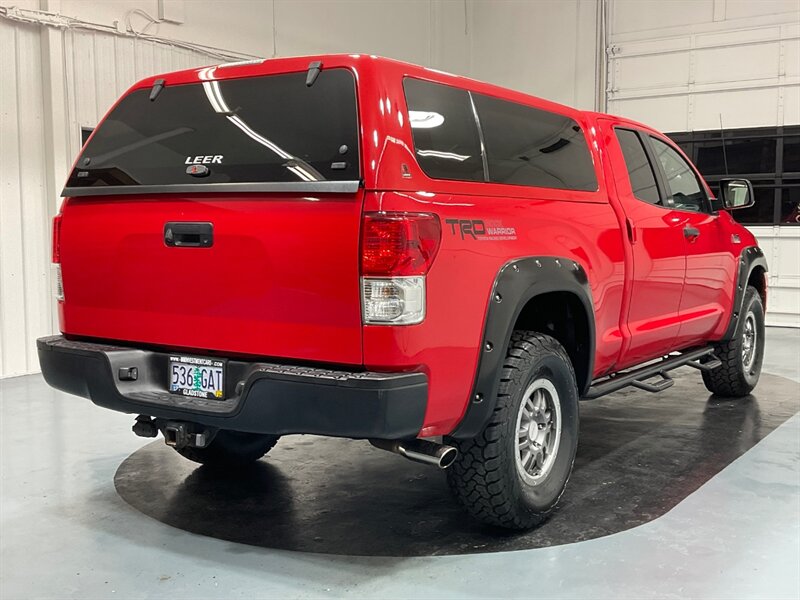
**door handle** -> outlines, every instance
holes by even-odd
[[[683,228],[685,238],[686,237],[691,242],[695,241],[700,234],[700,231],[696,228],[688,225]]]
[[[167,222],[164,227],[164,243],[170,247],[211,247],[213,244],[213,224],[208,222]]]

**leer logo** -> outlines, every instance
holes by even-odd
[[[224,155],[201,155],[199,156],[187,156],[185,162],[186,165],[199,164],[221,164]]]

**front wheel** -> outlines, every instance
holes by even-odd
[[[716,354],[722,363],[720,367],[708,372],[703,372],[703,380],[706,387],[713,394],[724,397],[744,397],[753,390],[759,379],[763,360],[765,336],[764,313],[762,300],[757,290],[749,285],[745,292],[741,315],[733,339],[716,347]]]
[[[180,455],[195,462],[215,467],[242,467],[255,462],[265,455],[277,442],[280,436],[248,433],[225,430],[219,430],[208,446],[201,448],[187,446],[182,448],[174,448]]]
[[[520,530],[532,528],[543,522],[553,510],[565,487],[571,471],[577,446],[579,418],[578,393],[572,364],[563,347],[552,337],[534,332],[516,331],[512,336],[502,370],[500,386],[494,411],[483,431],[473,439],[451,441],[459,450],[458,458],[448,470],[448,481],[455,496],[471,515],[484,523],[505,528]]]

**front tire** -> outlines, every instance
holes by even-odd
[[[448,470],[448,482],[456,498],[473,517],[486,524],[516,530],[530,529],[542,523],[552,512],[565,487],[571,471],[577,446],[579,418],[578,402],[579,398],[572,364],[563,347],[552,337],[535,332],[515,331],[511,338],[502,370],[496,405],[493,413],[483,430],[474,439],[450,441],[459,449],[458,458]]]
[[[733,339],[716,347],[716,354],[722,363],[720,367],[708,372],[703,372],[703,380],[707,389],[715,395],[723,397],[745,397],[754,389],[759,379],[763,360],[765,335],[764,312],[762,300],[757,290],[749,285],[745,292],[741,314]]]
[[[214,467],[223,467],[228,468],[243,467],[256,462],[278,443],[279,436],[257,434],[224,430],[219,430],[208,446],[201,448],[187,446],[175,449],[181,456],[195,462]]]

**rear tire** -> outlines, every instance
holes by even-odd
[[[195,462],[214,467],[242,467],[253,463],[265,455],[277,443],[279,436],[219,430],[209,445],[203,448],[192,447],[174,448],[181,456]]]
[[[716,354],[722,363],[720,367],[708,372],[703,372],[703,380],[706,387],[713,394],[724,397],[742,397],[748,395],[754,388],[759,380],[763,359],[765,335],[763,302],[758,292],[753,286],[748,286],[745,293],[742,310],[733,339],[716,347]]]
[[[447,471],[449,485],[456,498],[473,517],[486,524],[516,530],[530,529],[542,523],[552,512],[564,489],[571,472],[577,446],[579,418],[578,393],[572,364],[563,347],[553,337],[529,331],[515,331],[511,338],[502,370],[496,405],[493,413],[483,430],[474,439],[449,441],[460,450],[457,459]]]

